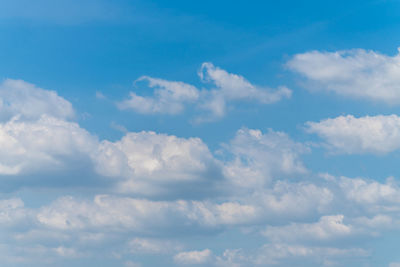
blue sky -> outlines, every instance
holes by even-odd
[[[400,234],[400,172],[397,164],[400,159],[400,68],[400,1],[199,1],[57,0],[2,0],[0,6],[0,254],[2,266],[353,266],[400,266],[396,245]]]

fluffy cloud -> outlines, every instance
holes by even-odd
[[[24,203],[21,199],[17,198],[13,198],[9,199],[4,199],[0,200],[0,224],[3,228],[6,227],[13,227],[19,224],[22,224],[27,222],[30,221],[30,216],[32,215],[30,211],[24,207]]]
[[[382,154],[391,152],[400,148],[400,118],[396,115],[382,116],[384,115],[372,116],[368,116],[357,118],[351,115],[347,115],[331,119],[326,119],[319,122],[307,122],[306,125],[308,133],[315,133],[323,139],[330,150],[336,153],[359,154],[367,153]]]
[[[400,189],[398,184],[393,178],[389,178],[385,183],[380,183],[376,181],[363,179],[360,178],[352,179],[344,177],[341,177],[339,181],[339,185],[347,199],[354,201],[368,209],[372,209],[376,211],[399,211],[398,205],[400,202]]]
[[[140,77],[137,81],[148,81],[149,87],[155,89],[152,96],[142,96],[138,95],[134,92],[130,92],[130,98],[116,104],[121,109],[131,109],[137,112],[145,114],[159,113],[164,114],[174,114],[183,113],[185,106],[189,103],[195,103],[196,106],[211,113],[212,119],[223,117],[226,112],[226,107],[229,102],[236,101],[255,101],[265,105],[279,101],[283,98],[289,98],[291,95],[291,90],[283,86],[275,90],[259,87],[252,84],[243,77],[226,71],[215,66],[211,63],[207,62],[202,64],[199,75],[203,83],[212,83],[214,88],[200,91],[194,86],[182,82],[174,81],[170,81],[154,78],[147,76]],[[197,117],[196,121],[200,122],[210,120],[210,113],[207,117]]]
[[[219,163],[214,159],[207,146],[198,138],[191,138],[187,139],[151,132],[140,132],[138,133],[129,133],[119,141],[115,142],[104,141],[100,144],[98,153],[95,157],[96,167],[98,172],[106,176],[122,178],[119,187],[119,191],[124,192],[133,192],[147,195],[158,194],[166,194],[183,190],[190,190],[193,194],[197,188],[201,191],[201,187],[191,189],[186,186],[200,185],[209,184],[218,181],[221,177],[221,173]],[[212,187],[207,189],[212,191]]]
[[[400,58],[399,54],[392,56],[383,55],[377,52],[360,49],[332,52],[326,52],[314,51],[296,55],[286,64],[290,69],[302,75],[310,82],[312,87],[318,90],[323,90],[332,91],[340,95],[386,102],[392,104],[400,104]]]
[[[281,87],[276,91],[266,88],[259,87],[252,84],[242,76],[230,73],[218,67],[215,67],[210,61],[202,64],[199,74],[200,77],[203,82],[210,82],[214,84],[216,88],[214,92],[215,93],[214,98],[219,96],[228,101],[231,100],[251,100],[266,104],[277,102],[283,98],[291,97],[291,91],[285,87]],[[217,107],[210,107],[213,111],[217,112]]]
[[[69,122],[46,115],[42,115],[37,121],[22,121],[17,117],[5,123],[0,125],[0,174],[5,175],[14,175],[31,172],[47,170],[53,170],[59,168],[63,169],[66,159],[74,160],[78,158],[87,157],[96,146],[96,139],[87,132],[81,128],[75,123]]]
[[[154,95],[155,96],[145,97],[140,96],[133,92],[130,93],[130,99],[118,103],[118,107],[121,109],[132,109],[140,113],[149,114],[155,113],[172,114],[176,114],[181,113],[184,109],[184,104],[186,103],[195,102],[199,97],[199,92],[197,88],[191,85],[182,82],[170,81],[144,76],[138,79],[137,81],[147,81],[150,88],[155,88]]]
[[[298,174],[302,174],[306,173],[306,169],[303,164],[300,158],[301,154],[308,152],[307,147],[290,139],[287,134],[270,130],[264,134],[260,130],[256,130],[243,128],[238,131],[235,137],[225,148],[229,154],[233,155],[234,159],[225,165],[225,175],[235,183],[241,187],[259,187],[270,183],[275,178],[281,178],[288,175]]]
[[[316,177],[304,165],[300,156],[309,151],[309,147],[293,141],[286,133],[243,128],[214,155],[200,138],[185,138],[152,132],[127,133],[118,141],[99,140],[75,123],[68,120],[69,116],[55,112],[53,117],[46,108],[38,108],[37,115],[29,117],[16,108],[8,110],[10,117],[0,124],[0,173],[4,179],[24,176],[33,180],[48,172],[54,180],[79,163],[95,177],[96,181],[107,178],[107,187],[98,187],[84,198],[77,194],[57,198],[44,203],[25,202],[37,207],[26,207],[20,198],[5,198],[0,201],[0,223],[7,232],[2,241],[8,244],[0,248],[4,255],[11,255],[10,262],[30,258],[42,263],[41,257],[54,265],[53,259],[72,259],[101,255],[129,265],[131,257],[141,254],[162,254],[163,258],[175,254],[175,264],[197,264],[221,266],[247,266],[275,264],[290,266],[295,261],[320,265],[340,257],[362,257],[368,254],[363,248],[334,247],[348,238],[357,246],[357,237],[375,237],[389,229],[397,229],[400,221],[398,205],[400,201],[398,184],[394,178],[381,182],[360,178],[332,177],[328,175]],[[307,124],[309,131],[321,135],[332,149],[346,149],[345,154],[358,150],[380,153],[391,152],[396,146],[398,116],[392,115],[358,118],[348,116]],[[176,241],[184,236],[189,239],[195,235],[210,236],[220,241],[215,233],[228,230],[250,233],[263,233],[269,243],[256,251],[248,251],[231,249],[218,256],[209,250],[183,251],[185,244]],[[225,99],[245,99],[240,92],[230,91],[228,79],[238,79],[235,84],[246,80],[218,69],[208,66],[215,85]],[[342,146],[336,145],[351,132],[360,143],[353,141]],[[36,95],[36,90],[47,96],[47,91],[33,87],[30,95]],[[115,251],[108,251],[108,244],[119,244]],[[36,102],[29,98],[25,105]],[[256,87],[254,94],[261,94]]]
[[[253,85],[243,77],[239,75],[229,73],[221,68],[214,66],[210,61],[202,64],[199,74],[200,77],[203,82],[214,84],[215,88],[207,91],[203,91],[203,100],[200,104],[201,108],[211,112],[212,116],[216,118],[223,117],[226,112],[226,107],[229,102],[236,101],[254,101],[263,104],[268,104],[280,101],[283,98],[287,98],[291,97],[291,90],[283,86],[274,91],[268,88],[264,88]],[[199,117],[197,120],[202,121],[207,119]]]
[[[74,111],[71,103],[61,97],[54,91],[45,90],[37,87],[34,85],[21,80],[5,79],[0,85],[0,119],[3,121],[7,120],[16,115],[20,116],[24,119],[36,119],[45,114],[50,115],[57,118],[64,119],[72,118],[74,115]]]

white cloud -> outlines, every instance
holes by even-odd
[[[210,91],[203,91],[204,99],[200,106],[204,109],[208,110],[216,117],[221,117],[225,115],[227,102],[243,100],[250,101],[255,101],[264,104],[268,104],[280,101],[283,98],[287,98],[291,97],[291,90],[283,86],[275,90],[259,87],[252,84],[243,77],[239,75],[229,73],[226,71],[214,66],[210,61],[202,64],[199,74],[200,77],[203,82],[212,82],[216,87]]]
[[[12,227],[18,224],[25,223],[30,220],[30,218],[32,215],[30,211],[24,207],[24,203],[21,199],[17,198],[13,198],[9,199],[4,199],[0,200],[0,225],[3,227]]]
[[[81,128],[75,123],[69,122],[45,115],[43,115],[36,121],[21,121],[17,116],[6,123],[0,125],[0,174],[16,175],[22,173],[56,169],[61,168],[62,170],[66,158],[75,159],[78,157],[87,157],[96,146],[97,142],[88,132]]]
[[[310,81],[312,87],[318,90],[332,91],[340,95],[386,102],[392,104],[400,104],[400,55],[389,56],[372,51],[368,51],[361,49],[350,50],[333,52],[326,52],[314,51],[295,55],[287,64],[290,69],[300,74]]]
[[[319,122],[307,122],[306,124],[308,133],[315,133],[323,139],[330,150],[336,153],[359,154],[369,153],[380,154],[385,154],[391,152],[400,148],[400,118],[396,115],[382,116],[384,115],[372,116],[368,116],[357,118],[351,115],[347,115],[331,119],[326,119]]]
[[[135,82],[142,81],[147,81],[150,88],[155,88],[154,96],[146,97],[140,96],[133,92],[130,93],[130,99],[118,103],[118,107],[121,109],[132,109],[140,113],[149,114],[155,113],[170,114],[176,114],[181,113],[184,109],[184,104],[194,102],[199,98],[199,92],[196,87],[182,82],[163,80],[146,76],[142,76]]]
[[[198,251],[193,251],[181,252],[175,255],[174,257],[174,261],[179,264],[191,265],[192,264],[204,264],[211,261],[212,257],[212,251],[208,249],[204,249],[206,250]]]
[[[169,230],[176,230],[180,227],[182,231],[189,228],[194,231],[213,229],[217,229],[222,225],[233,225],[251,222],[257,214],[255,212],[255,208],[248,205],[241,205],[237,203],[225,202],[220,204],[216,204],[211,202],[189,201],[180,200],[176,201],[153,201],[142,199],[115,197],[117,196],[99,195],[92,201],[81,201],[71,197],[65,197],[61,198],[47,206],[42,207],[37,214],[37,220],[42,224],[55,229],[65,230],[70,229],[102,229],[106,227],[109,231],[113,230],[118,231],[130,229],[129,231],[154,234]]]
[[[344,215],[331,215],[329,216],[322,216],[317,223],[294,223],[289,225],[283,226],[270,226],[262,233],[267,237],[275,242],[282,242],[312,240],[331,240],[336,239],[354,234],[355,230],[353,229],[351,225],[347,225],[343,223]]]
[[[253,100],[265,104],[276,102],[280,100],[285,97],[291,97],[291,91],[285,87],[282,87],[275,91],[273,91],[267,88],[261,88],[252,84],[248,81],[242,76],[230,73],[218,67],[215,67],[211,62],[207,62],[202,64],[199,74],[202,81],[207,82],[211,82],[215,85],[218,92],[220,94],[227,100],[238,100],[242,99],[246,100]]]
[[[254,101],[263,104],[269,104],[279,101],[283,98],[289,98],[291,95],[291,90],[283,86],[275,90],[260,87],[253,85],[241,76],[229,73],[207,62],[202,64],[199,74],[202,81],[206,83],[211,83],[215,86],[210,90],[205,90],[200,91],[195,87],[186,83],[177,81],[171,81],[145,76],[140,77],[135,83],[141,81],[148,81],[149,87],[155,89],[152,96],[142,96],[138,95],[134,92],[130,92],[130,98],[116,104],[121,109],[132,109],[139,113],[148,114],[153,114],[157,113],[166,114],[178,114],[183,112],[186,105],[192,103],[196,106],[211,113],[212,119],[209,115],[195,118],[196,122],[211,120],[222,117],[226,114],[226,109],[229,102],[236,101]]]
[[[212,180],[217,181],[219,177],[218,171],[219,167],[217,162],[213,157],[208,148],[199,138],[192,138],[186,139],[153,132],[140,132],[138,133],[129,133],[119,141],[113,143],[108,141],[104,141],[100,144],[99,151],[95,158],[97,171],[105,176],[118,177],[122,178],[119,190],[125,192],[133,192],[151,195],[155,193],[167,193],[167,189],[175,191],[180,188],[176,187],[175,190],[167,186],[179,183],[184,184],[208,182]]]
[[[21,80],[5,79],[0,85],[0,119],[4,121],[16,115],[20,115],[23,119],[36,119],[45,114],[62,119],[68,119],[74,117],[74,111],[71,103],[61,97],[54,91],[45,90],[37,87],[34,85]]]
[[[260,207],[260,211],[263,216],[266,223],[270,222],[281,223],[289,221],[294,221],[309,218],[318,214],[323,214],[329,211],[337,199],[334,198],[334,193],[330,190],[328,185],[324,186],[318,186],[312,183],[291,183],[284,181],[279,181],[274,184],[272,188],[268,190],[258,190],[253,194],[248,197],[248,202]]]
[[[400,189],[397,183],[394,179],[389,179],[384,183],[380,183],[376,181],[363,179],[360,178],[352,179],[344,177],[341,177],[339,181],[339,185],[343,191],[347,199],[352,200],[358,203],[371,209],[381,210],[382,211],[399,210],[398,205],[400,202]]]
[[[90,257],[101,252],[128,264],[132,254],[163,254],[176,253],[174,262],[185,264],[192,263],[221,266],[244,266],[265,265],[274,263],[289,266],[291,261],[312,262],[320,265],[340,257],[362,256],[367,254],[362,248],[335,247],[344,239],[350,238],[358,245],[356,238],[360,236],[374,237],[399,225],[399,189],[395,178],[390,178],[384,183],[361,178],[336,178],[325,174],[325,179],[318,179],[302,164],[301,155],[309,151],[308,147],[291,139],[287,134],[270,130],[264,133],[259,130],[241,129],[231,141],[223,147],[218,160],[200,138],[185,138],[152,132],[127,133],[120,141],[101,141],[62,115],[50,116],[45,107],[31,117],[21,115],[18,109],[9,112],[15,117],[0,124],[0,174],[12,177],[26,176],[36,180],[34,173],[42,174],[48,171],[56,178],[81,160],[98,180],[108,176],[109,186],[91,191],[96,196],[91,200],[80,198],[77,192],[75,197],[62,197],[48,204],[39,204],[40,208],[26,208],[20,198],[0,200],[0,223],[7,232],[4,239],[15,260],[25,257],[53,259]],[[263,233],[271,242],[256,252],[246,253],[242,250],[227,250],[217,257],[209,250],[180,252],[183,246],[177,241],[181,235],[187,236],[220,232],[228,229],[235,231],[243,230],[242,234],[259,233],[260,229],[268,229]],[[338,125],[339,128],[354,128],[362,133],[375,131],[384,133],[380,139],[374,135],[371,143],[385,142],[374,150],[392,151],[396,137],[397,115],[359,118],[343,117],[348,126]],[[107,244],[121,244],[113,251],[107,251]],[[308,123],[309,129],[325,124],[321,123]],[[322,241],[324,247],[310,246]]]
[[[233,161],[225,164],[225,175],[236,184],[244,188],[249,187],[256,188],[260,186],[267,185],[274,179],[278,179],[289,175],[306,173],[306,169],[303,164],[300,158],[301,154],[308,152],[307,147],[290,139],[287,134],[270,130],[264,134],[260,130],[256,130],[243,128],[239,130],[233,140],[224,148],[235,157]]]

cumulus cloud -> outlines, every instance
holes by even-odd
[[[3,240],[8,244],[0,248],[0,254],[9,255],[15,263],[21,256],[39,261],[43,258],[51,265],[56,258],[69,260],[103,254],[121,263],[133,264],[130,258],[140,254],[153,254],[170,257],[174,254],[174,263],[225,266],[249,266],[275,264],[289,266],[296,261],[321,265],[342,257],[364,257],[367,253],[362,244],[355,248],[347,246],[336,247],[349,237],[357,246],[357,236],[374,237],[389,229],[399,229],[399,187],[394,177],[382,182],[361,178],[334,177],[327,175],[316,177],[304,165],[300,156],[310,151],[308,147],[293,140],[286,133],[242,128],[236,134],[234,138],[214,154],[201,139],[180,137],[152,132],[127,132],[119,141],[100,140],[60,113],[52,116],[47,108],[38,108],[35,116],[25,116],[22,109],[15,108],[8,110],[10,117],[0,124],[0,175],[12,178],[27,174],[29,179],[36,179],[35,173],[41,174],[48,172],[56,178],[81,161],[96,179],[109,178],[110,183],[83,197],[78,194],[60,197],[45,203],[25,202],[37,207],[26,207],[21,198],[4,198],[0,203],[0,224],[7,232]],[[398,119],[396,115],[356,118],[347,116],[307,124],[309,131],[319,134],[330,148],[350,153],[359,150],[385,154],[395,149]],[[262,233],[269,243],[255,251],[245,251],[241,249],[229,249],[219,255],[207,250],[182,251],[185,246],[178,238],[222,232],[228,229],[248,233]],[[237,76],[221,78],[225,72],[214,77],[216,85],[222,91],[230,85],[224,79],[241,79]],[[232,99],[241,98],[240,92],[228,92],[223,98]],[[36,95],[38,89],[46,100],[48,91],[34,87],[29,94]],[[339,140],[348,136],[361,142],[350,141],[341,147]],[[119,244],[115,251],[108,251],[108,244]],[[29,98],[25,104],[36,102]]]
[[[0,174],[5,175],[14,175],[37,171],[52,170],[59,168],[63,169],[65,161],[68,158],[72,160],[78,157],[87,157],[96,146],[96,139],[83,129],[76,123],[69,122],[46,115],[42,115],[37,121],[21,121],[20,117],[15,117],[11,120],[0,125]]]
[[[61,97],[54,91],[45,90],[37,87],[34,85],[21,80],[5,79],[0,85],[0,119],[3,121],[7,120],[16,115],[20,116],[24,119],[36,119],[45,114],[62,119],[71,119],[74,115],[74,111],[71,103]]]
[[[147,114],[157,113],[168,114],[176,114],[181,113],[184,109],[184,104],[186,103],[195,102],[199,97],[199,92],[197,88],[191,85],[181,82],[163,80],[146,76],[142,76],[134,83],[141,81],[147,81],[150,88],[155,88],[154,95],[149,97],[140,96],[133,92],[130,93],[130,99],[118,103],[118,107],[121,109],[132,109],[140,113]]]
[[[53,175],[78,166],[85,168],[85,173],[97,173],[97,175],[112,177],[118,192],[134,193],[146,195],[174,195],[182,197],[186,194],[194,197],[213,192],[212,184],[222,179],[222,173],[220,164],[213,156],[206,145],[198,138],[183,138],[150,132],[127,133],[121,140],[113,142],[105,140],[101,141],[75,123],[67,120],[73,115],[72,105],[54,92],[41,89],[22,81],[7,80],[0,86],[0,96],[4,107],[3,111],[12,116],[0,125],[0,171],[0,175],[14,176],[29,175],[40,173],[42,175],[49,171]],[[147,78],[152,86],[164,86],[165,90],[173,92],[172,97],[191,97],[190,87],[185,93],[185,85],[178,84],[182,90],[174,91],[170,88],[176,85],[163,81]]]
[[[392,178],[387,179],[386,183],[381,183],[373,180],[369,180],[360,178],[351,179],[346,177],[341,177],[339,181],[339,185],[347,199],[354,201],[368,209],[378,211],[399,211],[398,204],[400,201],[400,189],[398,183]]]
[[[359,49],[341,51],[329,52],[313,51],[295,55],[287,64],[290,69],[305,77],[312,87],[318,90],[332,91],[340,95],[356,98],[360,98],[383,102],[391,104],[400,104],[400,58],[399,54],[392,56],[385,55],[374,51]]]
[[[334,153],[358,154],[370,153],[377,154],[385,154],[391,152],[400,148],[400,118],[396,115],[392,115],[386,116],[382,115],[374,116],[368,116],[357,118],[351,115],[347,115],[331,119],[325,119],[319,122],[307,122],[306,125],[308,133],[314,133],[321,137],[326,143],[327,147]]]
[[[234,160],[225,164],[224,174],[235,183],[242,187],[259,187],[270,183],[275,178],[282,178],[288,175],[303,174],[307,171],[301,160],[300,155],[309,151],[307,147],[302,144],[294,142],[288,135],[282,132],[276,132],[269,129],[265,134],[259,130],[242,128],[238,131],[233,139],[225,148],[229,154],[233,154]]]
[[[397,192],[393,182],[389,181],[385,184],[360,179],[343,178],[331,178],[323,188],[310,183],[293,183],[278,181],[272,189],[263,190],[251,195],[230,197],[238,201],[224,201],[219,203],[215,200],[191,201],[184,200],[170,201],[157,201],[108,195],[98,195],[92,200],[80,199],[76,197],[63,197],[37,210],[29,210],[36,222],[32,224],[40,230],[36,233],[31,231],[14,236],[20,242],[38,240],[48,243],[44,237],[54,240],[49,248],[62,257],[56,250],[60,247],[64,248],[65,255],[89,244],[107,243],[119,236],[119,242],[126,243],[124,254],[154,254],[175,253],[183,248],[176,242],[159,238],[176,237],[183,233],[191,235],[201,233],[213,233],[232,227],[255,227],[265,225],[263,234],[271,241],[257,252],[244,252],[240,250],[230,250],[220,256],[207,256],[209,265],[224,266],[234,266],[238,264],[245,266],[276,264],[286,265],[293,260],[318,264],[327,259],[336,259],[343,256],[363,257],[368,254],[363,248],[335,248],[337,240],[357,235],[366,236],[384,231],[398,224],[399,218],[391,207],[396,206],[397,200],[392,198]],[[203,255],[188,251],[176,253],[175,262],[185,264],[193,263]],[[343,207],[371,207],[375,202],[382,206],[377,209],[371,209],[366,213],[353,212]],[[357,185],[360,181],[365,181],[365,187],[371,186],[377,190],[366,188],[354,193],[353,181]],[[8,205],[13,210],[27,209],[23,207],[23,202],[12,200]],[[370,191],[373,203],[354,196],[366,194]],[[305,223],[304,220],[321,215],[316,222]],[[346,214],[330,215],[334,209],[342,210]],[[11,221],[19,221],[18,216],[11,216]],[[323,247],[317,247],[315,242],[323,242]],[[368,217],[356,217],[360,214],[369,214]],[[45,235],[40,234],[41,229],[45,229]],[[82,255],[89,255],[84,250]]]
[[[227,71],[215,66],[209,62],[203,63],[199,72],[199,76],[203,82],[209,82],[213,83],[218,91],[225,99],[232,100],[253,100],[262,103],[267,104],[279,101],[283,98],[291,96],[291,91],[285,87],[280,87],[278,90],[274,91],[268,88],[264,88],[253,85],[242,76],[236,74],[228,73]]]
[[[106,176],[122,178],[119,187],[119,191],[124,192],[133,192],[147,195],[158,194],[165,194],[181,190],[189,190],[193,193],[195,188],[186,188],[185,185],[204,184],[209,184],[218,181],[222,176],[218,162],[214,158],[206,145],[198,138],[188,138],[188,139],[152,132],[139,132],[137,133],[129,133],[123,137],[120,141],[115,142],[103,141],[99,147],[99,151],[94,158],[96,165],[97,172]],[[212,191],[212,188],[206,189]],[[202,190],[198,186],[197,189]]]
[[[156,113],[165,114],[178,114],[183,112],[187,104],[191,103],[195,104],[198,108],[208,111],[207,119],[203,116],[197,117],[195,121],[199,122],[223,117],[226,113],[227,103],[234,101],[254,101],[263,104],[268,104],[277,102],[284,98],[289,98],[291,95],[291,90],[283,86],[274,90],[253,85],[243,77],[238,75],[229,73],[224,70],[214,66],[212,63],[207,62],[202,64],[201,68],[198,74],[202,82],[212,84],[213,88],[209,90],[205,89],[200,91],[195,87],[186,83],[177,81],[171,81],[145,76],[140,77],[136,82],[147,81],[150,88],[154,89],[153,95],[149,96],[142,96],[138,95],[134,92],[130,92],[130,98],[116,104],[121,109],[131,109],[137,112],[145,114],[152,114]]]
[[[225,116],[226,110],[226,106],[228,102],[237,101],[254,101],[263,104],[268,104],[280,101],[283,98],[290,98],[292,93],[288,88],[283,86],[278,88],[276,91],[269,88],[265,88],[253,85],[242,76],[230,73],[218,67],[216,67],[210,62],[203,63],[199,72],[199,75],[202,81],[206,83],[211,83],[216,87],[208,91],[203,91],[204,100],[200,104],[201,108],[209,111],[216,118]],[[200,121],[206,119],[202,118],[199,118]]]

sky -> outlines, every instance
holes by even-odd
[[[0,261],[2,266],[119,266],[125,267],[170,266],[250,267],[255,266],[376,266],[399,267],[398,241],[400,237],[400,108],[400,2],[388,0],[267,1],[99,0],[0,0]]]

